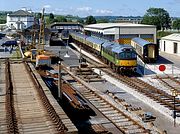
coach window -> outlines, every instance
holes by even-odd
[[[174,42],[174,53],[177,53],[177,43]]]

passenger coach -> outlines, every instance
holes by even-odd
[[[156,44],[149,42],[141,38],[137,37],[135,39],[134,37],[131,41],[131,44],[135,49],[137,53],[140,57],[145,63],[149,63],[156,62],[158,55],[158,48]]]

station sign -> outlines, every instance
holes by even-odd
[[[163,72],[164,71],[166,70],[166,66],[162,64],[159,66],[159,71]]]

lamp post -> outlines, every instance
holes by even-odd
[[[59,56],[58,69],[59,73],[58,82],[58,99],[62,99],[62,86],[61,83],[62,85],[61,78],[62,80],[61,69],[61,64],[60,51],[59,52]]]
[[[62,64],[60,56],[61,58],[60,54],[60,50],[59,52],[59,56],[58,69],[59,73],[58,71],[59,75],[58,80],[58,99],[61,100],[62,98],[63,91],[62,90],[62,72],[61,74]],[[68,51],[67,51],[64,57],[67,58],[71,57],[68,55]]]
[[[171,90],[174,102],[173,114],[174,122],[174,127],[176,127],[176,110],[175,103],[176,97],[178,94],[177,90],[175,89],[173,89]]]

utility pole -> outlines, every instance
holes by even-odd
[[[176,101],[176,97],[178,94],[177,89],[173,89],[171,90],[174,102],[173,115],[174,123],[174,127],[176,127],[176,110],[175,103],[176,105],[175,99]]]
[[[45,33],[44,32],[45,26],[44,22],[45,24],[44,19],[44,14],[45,8],[43,8],[42,13],[41,19],[40,22],[41,20],[40,24],[40,28],[39,39],[38,48],[38,52],[44,53],[42,52],[44,52],[45,38]]]
[[[61,69],[61,64],[60,51],[59,52],[59,60],[58,64],[59,70],[58,68],[59,72],[58,83],[58,99],[60,99],[61,101],[62,97],[62,82]]]

